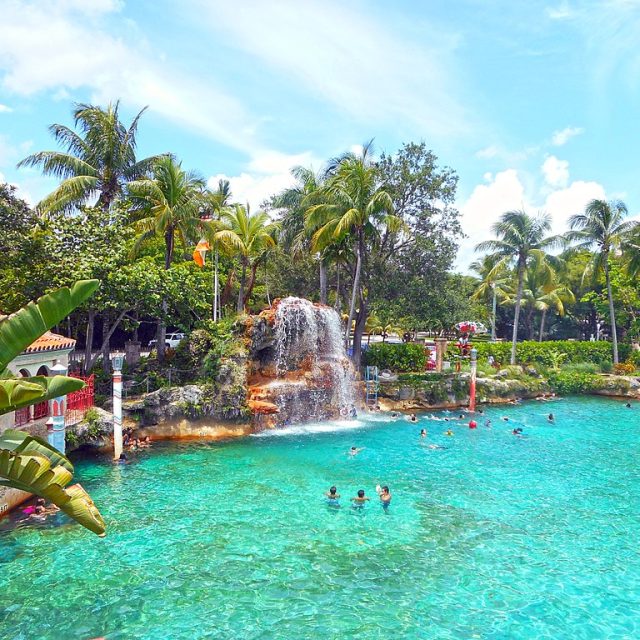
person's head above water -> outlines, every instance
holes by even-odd
[[[389,487],[385,485],[386,486],[382,486],[382,491],[385,493],[389,493]]]
[[[359,491],[358,489],[357,495],[360,499],[361,498],[365,496],[365,491],[362,489],[360,489]]]
[[[554,417],[553,413],[550,413],[548,416],[548,420],[551,421],[555,420],[554,419]]]
[[[336,494],[337,490],[337,487],[335,486],[331,486],[329,490],[329,493],[333,495]]]
[[[627,401],[626,406],[627,408],[631,408],[632,405],[628,402]]]

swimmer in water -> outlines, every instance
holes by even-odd
[[[508,420],[510,419],[506,416],[502,417],[502,419],[506,422],[510,421]]]
[[[523,429],[521,428],[515,428],[512,430],[512,434],[518,436],[523,436]]]
[[[395,420],[398,418],[398,413],[394,411],[391,413],[391,417],[394,421]]]
[[[553,414],[554,413],[550,413],[547,418],[547,419],[549,423],[553,423],[555,422],[555,418]]]
[[[348,453],[349,453],[350,456],[355,456],[361,451],[365,448],[364,447],[358,448],[354,446],[352,446]]]
[[[340,507],[339,503],[340,495],[337,491],[336,486],[331,486],[328,492],[325,492],[325,496],[327,500],[327,505],[334,507]]]
[[[386,510],[389,506],[391,501],[391,495],[387,485],[381,487],[377,485],[376,490],[380,499],[382,507]]]
[[[627,407],[625,408],[632,408],[632,406],[628,401],[625,406]]]
[[[449,436],[453,436],[454,434],[454,432],[450,429],[444,433],[444,435]]]
[[[418,421],[418,420],[415,414],[411,413],[413,414],[410,414],[409,420],[414,423]]]
[[[427,434],[427,433],[426,429],[422,429],[420,433],[420,437],[422,438],[426,438]]]
[[[361,489],[357,491],[357,496],[351,499],[352,507],[358,509],[362,509],[366,502],[370,500],[369,498],[365,496],[365,490]]]
[[[349,412],[349,416],[352,418],[356,418],[358,414],[356,409],[355,406],[352,405]]]
[[[446,449],[446,447],[440,445],[434,444],[429,444],[428,447],[430,449],[436,450],[441,449]]]
[[[492,424],[490,419],[487,419],[485,422],[485,426],[490,427],[491,425]]]

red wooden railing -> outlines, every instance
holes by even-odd
[[[35,420],[47,417],[49,416],[49,401],[43,401],[33,406],[33,419]]]
[[[70,374],[71,377],[82,379],[85,383],[85,387],[79,391],[73,392],[67,396],[66,401],[65,424],[68,426],[76,423],[82,420],[86,411],[94,405],[94,375],[86,377],[74,374]]]
[[[30,420],[30,407],[28,406],[21,409],[15,410],[15,426],[18,427],[28,423]]]

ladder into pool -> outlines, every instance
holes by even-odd
[[[366,403],[367,406],[373,406],[377,405],[378,393],[378,370],[377,366],[367,366],[365,370],[365,381]]]

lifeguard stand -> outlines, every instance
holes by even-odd
[[[373,406],[377,405],[378,393],[378,385],[379,381],[378,374],[378,366],[367,366],[365,370],[365,381],[366,403],[367,406]]]

